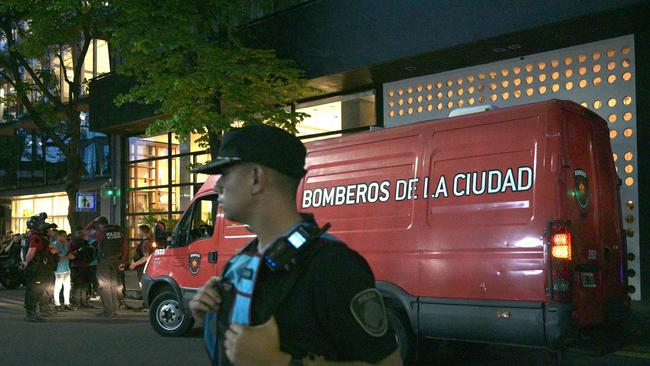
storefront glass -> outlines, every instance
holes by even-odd
[[[366,92],[349,95],[334,97],[302,104],[296,108],[296,112],[303,112],[311,115],[296,126],[300,136],[327,133],[333,131],[337,131],[361,127],[376,125],[375,98],[373,90]],[[337,136],[336,134],[330,134],[325,137],[330,137]]]
[[[181,213],[189,204],[195,192],[205,180],[205,176],[191,173],[190,168],[194,164],[203,163],[209,160],[207,151],[197,143],[198,135],[192,135],[187,139],[182,141],[174,134],[163,134],[155,136],[133,136],[128,139],[129,143],[127,172],[126,207],[127,217],[125,222],[128,235],[134,248],[137,237],[137,227],[142,224],[152,226],[157,221],[163,221],[171,228],[176,223]]]
[[[58,225],[58,228],[70,233],[70,227],[67,218],[68,200],[64,191],[45,195],[20,196],[12,199],[12,207],[11,230],[17,233],[24,233],[28,230],[26,224],[27,220],[32,216],[43,212],[47,213],[48,217],[47,222],[52,222]]]

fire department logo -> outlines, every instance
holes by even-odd
[[[189,257],[189,267],[190,271],[192,274],[196,274],[199,272],[201,259],[201,255],[198,253],[191,253]]]
[[[574,194],[579,207],[582,211],[586,210],[589,202],[589,198],[590,194],[589,190],[588,177],[586,172],[580,169],[576,169],[574,172],[575,189]]]

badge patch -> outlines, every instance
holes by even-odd
[[[201,255],[198,253],[191,253],[189,257],[189,268],[191,273],[196,275],[199,271],[200,267]]]
[[[388,324],[386,312],[382,296],[376,288],[369,288],[358,293],[350,302],[350,311],[359,324],[365,332],[374,337],[381,337],[387,332]]]
[[[579,207],[583,212],[586,211],[589,202],[590,190],[589,192],[588,176],[586,172],[580,169],[576,169],[574,172],[575,190],[574,194]]]

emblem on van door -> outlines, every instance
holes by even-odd
[[[586,172],[580,169],[576,169],[574,172],[574,176],[575,188],[573,194],[582,212],[586,211],[589,201],[590,192],[589,190],[588,177]]]
[[[192,274],[196,274],[199,272],[201,259],[201,255],[198,253],[191,253],[189,256],[189,269]]]

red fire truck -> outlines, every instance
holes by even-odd
[[[620,181],[614,166],[606,122],[593,113],[571,102],[555,100],[307,142],[307,173],[299,188],[297,206],[302,211],[314,213],[319,224],[332,223],[330,231],[364,256],[373,269],[404,357],[415,352],[420,337],[562,349],[582,327],[622,319],[629,308],[625,261],[626,246],[622,228],[619,194]],[[196,291],[211,276],[219,273],[225,262],[254,236],[245,226],[224,219],[213,188],[218,176],[208,178],[174,229],[169,247],[156,250],[149,260],[143,278],[143,292],[153,326],[161,335],[180,335],[193,325],[187,304]]]

